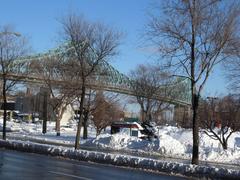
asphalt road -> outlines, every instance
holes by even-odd
[[[61,159],[54,157],[29,153],[26,153],[8,150],[0,149],[0,179],[3,180],[26,180],[31,179],[38,180],[59,180],[74,179],[89,180],[93,179],[100,180],[116,180],[114,179],[125,180],[133,179],[140,180],[156,180],[154,179],[163,180],[180,180],[185,178],[180,177],[170,176],[163,174],[148,172],[140,170],[124,168],[116,167],[115,166],[92,163],[77,161]]]

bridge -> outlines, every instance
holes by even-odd
[[[91,88],[91,89],[108,91],[118,93],[129,95],[135,95],[133,88],[134,81],[127,76],[121,73],[107,62],[103,61],[98,65],[97,72],[87,80],[86,84],[87,88]],[[68,58],[69,51],[71,54],[72,47],[68,47],[70,46],[66,44],[55,49],[47,51],[46,53],[41,53],[30,56],[24,57],[15,61],[12,65],[14,67],[12,72],[7,74],[7,78],[10,80],[16,80],[28,83],[44,84],[44,78],[32,71],[31,66],[34,61],[40,61],[48,60],[52,58],[58,58],[59,56],[63,57]],[[175,76],[167,87],[168,89],[172,91],[169,96],[165,96],[161,91],[164,87],[160,88],[158,93],[154,94],[154,99],[185,106],[189,106],[191,103],[190,82],[189,79]],[[56,85],[62,83],[66,80],[60,78],[56,75],[51,79]],[[79,80],[78,83],[82,83]]]

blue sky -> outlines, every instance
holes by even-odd
[[[40,0],[36,1],[30,0],[1,0],[0,11],[0,25],[4,25],[9,24],[14,26],[17,31],[28,37],[31,45],[34,52],[43,52],[51,48],[53,48],[57,45],[58,33],[61,26],[58,20],[70,11],[76,12],[82,15],[86,18],[92,21],[100,21],[123,32],[125,36],[122,41],[122,44],[120,48],[120,54],[112,60],[111,64],[121,72],[127,74],[130,70],[135,68],[137,64],[145,63],[154,61],[151,55],[141,50],[141,36],[144,31],[144,25],[147,20],[146,16],[151,0],[73,0]],[[225,79],[221,67],[218,67],[211,76],[203,93],[208,96],[219,94],[226,94],[227,92]]]

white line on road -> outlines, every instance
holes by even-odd
[[[90,169],[88,168],[93,169],[100,169],[98,167],[94,167],[86,165],[80,164],[70,164],[72,165],[81,167],[86,168],[87,168]]]
[[[50,173],[60,175],[71,177],[84,180],[92,180],[92,179],[80,176],[76,176],[71,174],[61,173],[61,172],[47,171]]]

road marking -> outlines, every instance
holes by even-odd
[[[90,169],[88,168],[93,169],[99,169],[99,168],[86,165],[80,164],[72,164],[75,166],[84,167],[82,168],[87,168]]]
[[[92,180],[92,179],[80,176],[76,176],[71,174],[61,173],[61,172],[47,171],[50,173],[60,175],[71,177],[84,180]]]

